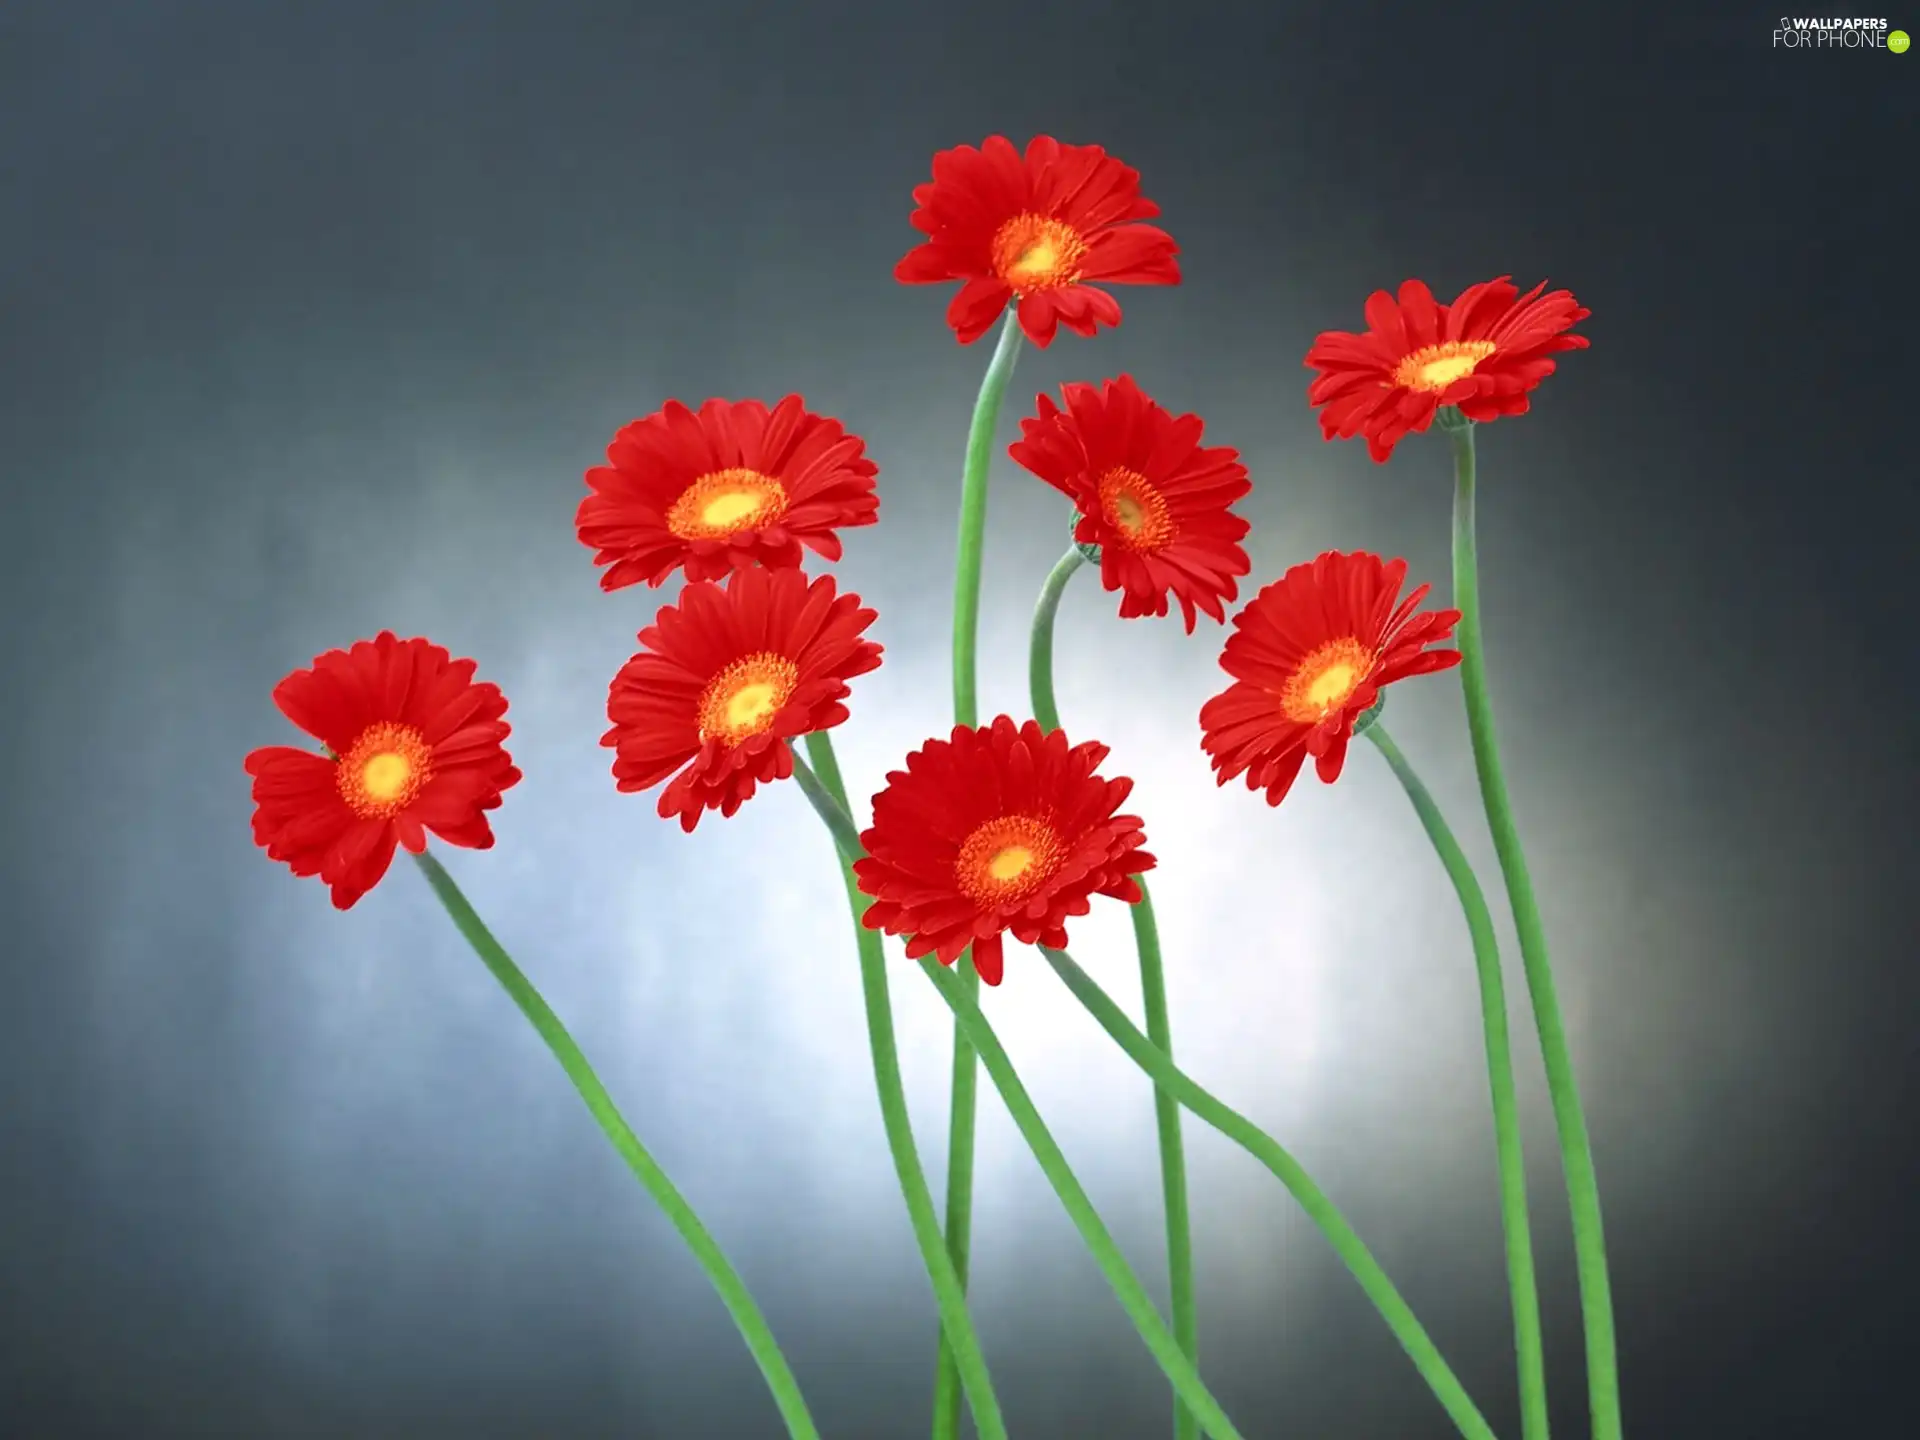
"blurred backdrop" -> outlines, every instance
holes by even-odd
[[[0,1431],[19,1437],[767,1437],[779,1421],[719,1301],[410,866],[345,915],[251,845],[245,751],[297,738],[268,698],[284,673],[383,627],[435,637],[507,690],[519,765],[491,853],[441,851],[761,1296],[828,1436],[888,1440],[925,1432],[934,1313],[878,1123],[847,915],[827,842],[792,784],[687,837],[610,781],[604,691],[667,592],[601,593],[571,516],[609,437],[665,400],[801,394],[863,436],[881,468],[882,524],[850,535],[839,577],[878,608],[887,664],[859,682],[838,745],[857,799],[947,719],[952,528],[965,427],[989,345],[956,346],[940,289],[891,280],[933,152],[999,132],[1102,143],[1138,169],[1184,252],[1180,289],[1125,289],[1120,329],[1022,355],[997,449],[983,618],[983,709],[1024,715],[1028,612],[1066,537],[1066,502],[1003,457],[1038,390],[1127,372],[1251,466],[1254,586],[1326,547],[1398,554],[1447,594],[1449,469],[1442,439],[1410,439],[1387,467],[1318,438],[1300,359],[1318,330],[1360,328],[1366,294],[1417,274],[1444,296],[1499,273],[1571,287],[1594,315],[1529,415],[1481,431],[1483,597],[1509,772],[1551,932],[1606,1203],[1631,1437],[1850,1435],[1901,1403],[1913,1332],[1914,870],[1912,280],[1906,230],[1920,56],[1774,50],[1762,8],[1194,4],[130,4],[96,0],[0,10],[0,743],[5,987],[0,1027]],[[1151,835],[1178,1051],[1193,1074],[1292,1146],[1370,1241],[1502,1434],[1517,1429],[1492,1147],[1470,946],[1450,887],[1380,756],[1360,745],[1336,787],[1305,780],[1282,808],[1212,784],[1197,732],[1223,629],[1130,621],[1083,575],[1062,607],[1058,674],[1067,732],[1109,742]],[[1357,1288],[1267,1171],[1190,1119],[1204,1373],[1248,1436],[1441,1437],[1450,1426]],[[989,1088],[982,1087],[974,1305],[1015,1435],[1115,1440],[1167,1434],[1167,1390]],[[1033,956],[1016,952],[988,1010],[1101,1210],[1156,1294],[1166,1285],[1149,1088]],[[1586,1433],[1565,1198],[1516,957],[1507,945],[1558,1431]],[[1509,936],[1451,674],[1397,687],[1388,722],[1469,844]],[[917,1133],[936,1192],[942,1185],[949,1023],[936,995],[895,953],[893,986]],[[1108,903],[1072,931],[1080,960],[1130,1008],[1139,1001],[1125,911]]]

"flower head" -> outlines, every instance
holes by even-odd
[[[688,584],[677,605],[664,607],[637,639],[643,650],[626,663],[611,682],[608,703],[609,728],[600,743],[616,751],[613,770],[620,792],[644,791],[672,777],[658,801],[658,812],[691,832],[706,809],[731,817],[761,784],[793,775],[791,738],[830,728],[847,720],[848,680],[879,666],[882,647],[860,637],[877,616],[853,594],[839,594],[830,575],[810,581],[799,569],[736,571],[724,586],[706,581]]]
[[[1103,585],[1122,592],[1119,614],[1124,618],[1167,615],[1170,595],[1179,602],[1188,634],[1196,627],[1196,608],[1224,622],[1223,602],[1237,597],[1236,576],[1248,574],[1250,562],[1237,542],[1248,533],[1249,523],[1228,508],[1251,490],[1246,469],[1233,448],[1201,446],[1203,423],[1196,415],[1173,416],[1144,393],[1130,376],[1123,375],[1098,387],[1080,382],[1063,386],[1064,410],[1045,395],[1038,397],[1039,416],[1022,420],[1022,439],[1008,450],[1016,461],[1069,497],[1080,515],[1073,535],[1079,545],[1098,545]]]
[[[1093,773],[1109,752],[1094,741],[1071,747],[1063,734],[1001,716],[983,728],[956,727],[948,740],[931,740],[911,755],[873,802],[873,826],[860,837],[868,854],[854,864],[858,887],[873,899],[863,923],[907,938],[906,954],[913,959],[931,953],[950,966],[971,944],[974,966],[987,985],[998,985],[1003,975],[1003,934],[1010,931],[1019,942],[1065,948],[1067,917],[1088,914],[1094,893],[1134,903],[1143,893],[1132,877],[1153,867],[1139,818],[1114,813],[1133,788],[1131,779],[1101,779]]]
[[[299,876],[319,876],[330,888],[334,906],[347,910],[385,875],[398,845],[420,854],[429,830],[449,844],[484,850],[494,839],[485,815],[521,777],[501,743],[511,731],[503,717],[508,704],[495,684],[474,682],[475,664],[421,638],[402,640],[384,631],[376,639],[319,655],[310,668],[293,672],[276,685],[272,698],[289,720],[324,744],[328,755],[279,745],[255,749],[245,759],[255,805],[253,828],[256,843]]]
[[[1121,322],[1120,303],[1088,282],[1177,285],[1180,281],[1176,244],[1164,230],[1137,222],[1159,215],[1158,205],[1139,196],[1139,174],[1096,145],[1064,145],[1047,135],[1032,138],[1023,156],[1005,136],[994,135],[979,147],[961,146],[935,155],[931,182],[916,187],[910,223],[929,237],[896,263],[895,278],[906,284],[964,281],[946,316],[961,344],[972,343],[988,330],[1017,296],[1020,328],[1038,347],[1050,345],[1059,324],[1084,337]]]
[[[1566,332],[1590,314],[1566,289],[1544,294],[1545,281],[1524,296],[1505,276],[1467,288],[1451,305],[1437,303],[1426,285],[1415,279],[1402,283],[1397,300],[1384,290],[1373,292],[1366,304],[1367,333],[1324,332],[1317,337],[1304,362],[1319,373],[1308,390],[1326,439],[1366,437],[1371,458],[1383,463],[1406,433],[1427,431],[1440,406],[1456,406],[1469,420],[1484,421],[1528,411],[1528,393],[1557,368],[1551,353],[1588,347],[1588,338]]]
[[[1200,713],[1204,745],[1221,786],[1245,772],[1249,790],[1266,789],[1269,804],[1278,805],[1290,790],[1308,754],[1314,757],[1320,780],[1329,784],[1338,778],[1356,719],[1373,706],[1384,686],[1408,677],[1444,669],[1460,662],[1458,651],[1427,648],[1449,638],[1461,615],[1457,610],[1415,612],[1431,587],[1422,585],[1400,601],[1407,566],[1404,560],[1385,561],[1373,554],[1328,551],[1263,588],[1236,617],[1219,664],[1237,682],[1207,702]]]
[[[595,564],[609,566],[600,583],[608,591],[641,582],[657,587],[678,569],[690,580],[716,579],[756,564],[771,568],[798,568],[804,546],[832,561],[843,554],[837,529],[874,523],[878,506],[875,485],[877,466],[863,456],[864,443],[833,419],[810,413],[799,395],[788,395],[770,410],[761,401],[709,399],[695,412],[676,401],[620,430],[607,451],[608,464],[585,473],[591,493],[579,505],[575,524],[580,542],[595,549]]]

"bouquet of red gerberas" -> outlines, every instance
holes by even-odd
[[[1178,251],[1131,169],[1099,147],[994,138],[938,154],[910,222],[926,236],[895,268],[902,283],[962,282],[947,319],[963,345],[1001,324],[967,437],[961,492],[953,634],[953,723],[888,774],[862,830],[831,747],[856,678],[881,664],[872,610],[806,561],[840,558],[839,530],[877,520],[877,467],[839,421],[810,412],[801,397],[665,406],[618,431],[575,519],[609,590],[685,580],[610,683],[606,745],[620,791],[659,790],[658,811],[690,832],[709,810],[731,817],[763,784],[797,780],[839,849],[854,917],[874,1072],[888,1142],[940,1315],[933,1436],[957,1436],[963,1396],[983,1440],[1008,1434],[965,1302],[977,1057],[1173,1390],[1175,1436],[1240,1437],[1201,1379],[1181,1122],[1183,1108],[1257,1156],[1299,1202],[1358,1279],[1463,1436],[1494,1434],[1368,1249],[1293,1157],[1259,1127],[1187,1077],[1174,1063],[1143,819],[1122,812],[1132,782],[1102,773],[1108,747],[1062,731],[1052,684],[1053,619],[1066,583],[1091,564],[1127,619],[1179,611],[1190,635],[1201,612],[1221,624],[1250,566],[1235,505],[1252,487],[1235,449],[1204,444],[1201,418],[1168,413],[1129,375],[1041,396],[1009,454],[1073,503],[1072,544],[1042,585],[1031,632],[1031,719],[976,715],[975,658],[987,473],[1003,398],[1023,338],[1047,347],[1061,326],[1087,337],[1121,322],[1120,304],[1095,282],[1178,285]],[[1369,739],[1401,781],[1461,898],[1479,971],[1525,1440],[1547,1436],[1546,1390],[1503,986],[1491,916],[1476,877],[1432,798],[1379,721],[1388,684],[1458,665],[1488,822],[1512,907],[1563,1155],[1579,1270],[1593,1436],[1617,1440],[1621,1428],[1608,1276],[1593,1167],[1537,908],[1502,775],[1481,642],[1474,542],[1475,425],[1522,412],[1587,312],[1565,291],[1521,293],[1503,276],[1441,303],[1416,279],[1367,299],[1365,333],[1323,332],[1305,357],[1326,438],[1364,437],[1379,462],[1409,433],[1445,432],[1455,461],[1453,609],[1422,609],[1428,586],[1405,591],[1405,561],[1329,551],[1267,583],[1235,616],[1219,662],[1232,682],[1199,709],[1199,738],[1221,785],[1239,777],[1278,806],[1309,759],[1322,782],[1337,780],[1354,736]],[[762,1313],[710,1234],[628,1125],[558,1019],[425,846],[491,847],[487,813],[521,777],[504,748],[506,698],[437,644],[383,633],[288,675],[273,692],[281,711],[325,748],[266,747],[249,755],[256,841],[298,876],[319,875],[344,910],[384,876],[398,846],[410,851],[458,927],[546,1041],[623,1159],[687,1241],[736,1321],[794,1438],[819,1433]],[[979,985],[1001,981],[1008,937],[1038,953],[1155,1086],[1172,1299],[1169,1325],[1121,1254],[1032,1104],[980,1004]],[[897,1060],[882,934],[897,935],[955,1015],[948,1205],[943,1227],[915,1149]],[[1066,954],[1067,927],[1098,895],[1130,906],[1139,950],[1144,1030]]]

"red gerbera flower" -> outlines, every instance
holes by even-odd
[[[576,526],[581,543],[596,549],[595,564],[611,566],[600,582],[609,591],[640,582],[657,588],[678,568],[691,580],[713,580],[756,564],[772,568],[799,567],[803,545],[831,561],[843,554],[836,529],[875,523],[877,466],[863,456],[863,440],[844,431],[839,421],[808,412],[800,395],[788,395],[770,411],[762,401],[709,399],[696,414],[677,401],[619,431],[607,452],[609,465],[588,470],[585,483],[594,491],[578,507]]]
[[[1022,439],[1008,449],[1014,460],[1071,498],[1081,516],[1073,533],[1079,543],[1098,545],[1104,588],[1123,591],[1119,614],[1124,618],[1167,615],[1169,593],[1179,602],[1188,634],[1195,628],[1197,608],[1224,622],[1223,603],[1237,597],[1235,577],[1249,572],[1249,559],[1238,544],[1250,525],[1228,508],[1252,487],[1234,448],[1200,446],[1204,423],[1195,415],[1172,416],[1125,374],[1099,388],[1084,383],[1064,384],[1065,410],[1041,394],[1038,417],[1022,420]]]
[[[895,277],[906,284],[964,281],[946,316],[962,345],[978,339],[1000,317],[1009,299],[1017,296],[1020,327],[1037,346],[1049,346],[1060,324],[1085,337],[1121,321],[1121,306],[1110,294],[1086,282],[1179,285],[1178,247],[1164,230],[1136,222],[1159,215],[1159,206],[1139,196],[1139,173],[1095,145],[1064,145],[1047,135],[1032,138],[1023,157],[1005,136],[994,135],[979,148],[961,146],[935,155],[931,182],[917,187],[911,224],[929,237],[896,264]]]
[[[1266,789],[1269,804],[1278,805],[1291,788],[1306,756],[1313,756],[1322,782],[1338,779],[1356,718],[1374,705],[1382,687],[1407,677],[1442,670],[1460,662],[1459,651],[1426,648],[1449,638],[1461,616],[1458,610],[1415,612],[1431,587],[1422,585],[1396,605],[1407,569],[1405,560],[1384,561],[1375,554],[1328,551],[1263,588],[1236,617],[1219,663],[1237,682],[1205,704],[1200,715],[1203,743],[1222,786],[1245,771],[1249,790]]]
[[[1565,332],[1590,314],[1566,289],[1543,295],[1545,281],[1522,297],[1506,276],[1467,288],[1451,305],[1437,304],[1427,286],[1416,279],[1402,283],[1397,301],[1384,290],[1374,292],[1365,305],[1369,330],[1362,335],[1331,331],[1318,335],[1304,362],[1320,373],[1308,391],[1327,440],[1365,434],[1372,459],[1383,463],[1407,432],[1426,432],[1440,406],[1456,406],[1469,420],[1484,421],[1528,411],[1528,393],[1557,368],[1550,353],[1588,347],[1588,338]]]
[[[257,748],[246,757],[245,769],[253,777],[254,837],[271,859],[288,864],[295,876],[317,875],[330,886],[334,906],[347,910],[386,874],[398,843],[416,855],[425,849],[427,829],[449,844],[484,850],[495,842],[485,815],[521,777],[502,744],[511,727],[502,719],[508,704],[495,684],[473,682],[476,664],[422,638],[400,640],[384,631],[376,639],[319,655],[309,669],[294,671],[276,686],[272,697],[285,716],[332,752],[324,755],[284,746]]]
[[[1001,983],[1004,931],[1022,942],[1064,949],[1067,917],[1088,914],[1094,893],[1136,903],[1143,892],[1132,877],[1154,867],[1154,858],[1139,848],[1145,840],[1141,819],[1114,813],[1133,788],[1130,778],[1101,779],[1093,773],[1110,751],[1094,741],[1072,746],[1058,729],[1044,734],[1035,720],[1018,726],[1004,714],[984,728],[955,727],[949,740],[932,740],[911,755],[873,802],[873,825],[860,838],[868,854],[854,864],[860,890],[875,898],[864,916],[866,927],[906,936],[910,959],[932,953],[949,966],[971,945],[975,969],[989,986]]]
[[[644,791],[673,775],[657,806],[663,819],[677,815],[684,830],[691,833],[705,809],[731,817],[762,783],[792,776],[791,738],[837,726],[848,718],[846,681],[879,666],[882,647],[859,637],[877,616],[853,594],[839,594],[830,575],[810,581],[799,569],[736,571],[725,585],[694,582],[637,637],[644,652],[631,657],[611,682],[608,704],[610,727],[600,743],[617,751],[612,771],[622,792]]]

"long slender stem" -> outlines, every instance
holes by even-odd
[[[957,1388],[964,1389],[981,1440],[1005,1440],[1007,1433],[981,1348],[967,1309],[964,1280],[951,1260],[913,1138],[899,1065],[881,935],[862,924],[869,900],[858,888],[849,859],[842,868],[857,939],[873,1067],[884,1126],[910,1221],[933,1287],[942,1329],[954,1361]],[[807,736],[807,749],[818,769],[818,775],[796,756],[793,769],[805,793],[822,815],[836,815],[836,845],[849,857],[860,854],[858,835],[847,810],[844,786],[828,736],[823,731]]]
[[[1259,1159],[1284,1185],[1324,1235],[1367,1294],[1463,1436],[1471,1440],[1495,1440],[1494,1433],[1389,1278],[1342,1215],[1290,1153],[1263,1130],[1190,1079],[1127,1018],[1124,1012],[1066,953],[1043,949],[1042,953],[1085,1008],[1158,1087],[1173,1095],[1185,1108]]]
[[[1174,1331],[1184,1355],[1197,1364],[1198,1334],[1193,1252],[1187,1181],[1179,1102],[1156,1086],[1154,1098],[1160,1159]],[[1143,877],[1136,877],[1143,897],[1130,908],[1140,972],[1147,1035],[1152,1044],[1171,1059],[1172,1047],[1165,977],[1151,897]],[[1176,1402],[1175,1433],[1177,1440],[1189,1440],[1196,1432],[1197,1421],[1190,1411]]]
[[[494,937],[444,868],[428,853],[414,856],[421,871],[458,929],[552,1052],[612,1145],[687,1244],[726,1306],[762,1373],[793,1440],[820,1440],[796,1381],[765,1320],[744,1283],[701,1220],[631,1129],[570,1033],[538,991]]]
[[[1205,1433],[1217,1440],[1241,1440],[1240,1435],[1206,1387],[1117,1246],[1038,1113],[989,1022],[955,977],[930,956],[918,962],[954,1014],[1021,1132],[1130,1318],[1186,1406],[1196,1414]],[[851,865],[863,853],[842,795],[831,794],[827,785],[796,758],[795,772],[807,797],[826,824],[852,877]],[[826,747],[825,735],[808,736],[810,754],[817,738]]]
[[[1179,1104],[1172,1096],[1156,1087],[1154,1095],[1165,1216],[1171,1304],[1176,1338],[1188,1360],[1197,1363],[1198,1335],[1190,1213]],[[1066,585],[1088,559],[1078,547],[1071,545],[1049,574],[1037,602],[1031,628],[1029,675],[1032,707],[1036,720],[1047,730],[1060,729],[1052,664],[1055,618]],[[1130,909],[1140,967],[1144,1014],[1149,1040],[1171,1058],[1172,1048],[1164,969],[1151,897],[1143,878],[1138,878],[1143,898]],[[1198,1417],[1175,1397],[1175,1440],[1191,1440],[1198,1430]]]
[[[1239,1433],[1205,1385],[1197,1369],[1159,1315],[1140,1280],[1126,1262],[1034,1106],[986,1018],[955,977],[929,955],[918,962],[950,1008],[979,1055],[1008,1111],[1135,1327],[1172,1384],[1180,1402],[1197,1417],[1198,1429],[1217,1440],[1239,1440]]]
[[[1488,822],[1513,913],[1559,1139],[1569,1199],[1583,1319],[1593,1440],[1620,1440],[1622,1425],[1614,1322],[1600,1202],[1590,1142],[1552,975],[1544,925],[1536,900],[1500,760],[1481,631],[1475,531],[1475,445],[1473,424],[1451,414],[1444,422],[1453,444],[1456,480],[1453,525],[1454,605],[1463,615],[1458,630],[1463,686],[1472,751]]]
[[[1016,306],[1009,306],[991,359],[980,386],[969,428],[963,471],[954,595],[952,671],[955,724],[970,726],[978,725],[977,682],[977,638],[989,470],[1001,406],[1022,344]]]
[[[1547,1440],[1549,1423],[1539,1302],[1528,1216],[1526,1182],[1503,979],[1493,919],[1472,867],[1426,786],[1381,724],[1377,721],[1364,732],[1387,761],[1405,791],[1456,890],[1470,931],[1478,978],[1496,1145],[1503,1224],[1514,1330],[1524,1440]]]
[[[1021,343],[1016,303],[1009,305],[992,357],[981,384],[970,423],[963,470],[954,595],[952,663],[955,724],[977,726],[977,637],[989,469],[1000,410]],[[946,1245],[963,1288],[969,1273],[977,1100],[977,1066],[961,1027],[956,1024],[953,1037],[946,1193]],[[959,1394],[954,1359],[943,1331],[937,1357],[932,1435],[935,1440],[955,1440],[959,1432]],[[961,983],[971,997],[977,997],[979,982],[968,955],[960,960]]]
[[[1061,728],[1055,697],[1053,666],[1055,623],[1059,604],[1067,584],[1087,560],[1077,546],[1070,546],[1050,572],[1038,597],[1031,625],[1029,655],[1029,687],[1034,717],[1045,732]]]

